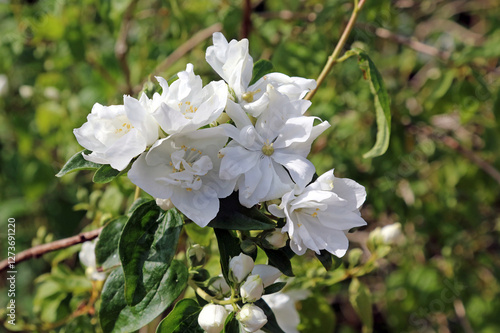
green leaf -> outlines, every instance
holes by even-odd
[[[325,299],[324,295],[315,295],[314,297],[310,297],[300,302],[300,323],[297,328],[297,330],[303,333],[332,332],[335,332],[336,322],[335,314],[330,304]]]
[[[102,165],[95,173],[93,177],[93,181],[96,183],[101,183],[99,184],[107,183],[111,181],[123,173],[123,171],[119,171],[115,169],[114,169],[109,165]]]
[[[228,277],[229,271],[229,262],[231,258],[237,256],[241,253],[240,244],[240,240],[236,237],[232,235],[231,231],[222,229],[217,229],[213,228],[217,239],[220,255],[220,263],[223,275],[226,281],[231,285],[231,283]]]
[[[163,319],[157,328],[156,333],[203,333],[203,329],[198,325],[198,316],[202,309],[198,303],[192,299],[183,299],[176,304],[173,310],[169,313],[167,317]]]
[[[388,148],[390,137],[391,123],[390,100],[381,75],[373,62],[363,50],[356,48],[350,51],[358,55],[358,63],[361,70],[363,71],[365,79],[369,82],[371,92],[374,96],[374,101],[376,113],[377,130],[376,141],[371,150],[363,155],[364,158],[373,158],[384,154]]]
[[[267,323],[263,326],[262,330],[266,332],[273,333],[285,333],[278,324],[275,316],[273,312],[266,302],[265,302],[262,298],[257,301],[254,304],[259,307],[263,310],[267,318]]]
[[[275,250],[263,248],[269,260],[269,264],[277,268],[284,274],[293,278],[294,274],[292,270],[292,266],[289,258],[286,254],[282,249]]]
[[[235,192],[233,194],[226,198],[220,200],[220,208],[216,217],[207,225],[213,228],[236,230],[269,230],[275,228],[276,224],[270,219],[258,210],[255,206],[251,208],[246,208],[239,203],[238,194],[239,193]]]
[[[338,268],[342,263],[341,259],[333,255],[329,252],[325,250],[320,250],[320,254],[315,254],[327,271]]]
[[[120,261],[118,253],[118,247],[121,233],[126,223],[128,218],[125,216],[121,216],[115,219],[114,219],[107,224],[103,229],[99,236],[98,241],[95,248],[96,260],[97,264],[105,270],[120,264]]]
[[[349,287],[349,299],[353,307],[360,318],[363,324],[363,332],[372,332],[373,328],[372,298],[370,291],[367,286],[360,282],[358,278],[353,278]]]
[[[82,153],[89,154],[92,152],[88,150],[84,150],[79,152],[74,155],[67,161],[63,167],[56,175],[57,177],[61,177],[68,173],[83,170],[92,170],[100,168],[101,164],[94,163],[89,161],[85,160]]]
[[[261,78],[266,74],[270,73],[273,69],[273,65],[270,61],[263,59],[262,59],[254,63],[253,69],[253,73],[252,78],[249,85],[251,85],[258,81]]]
[[[113,271],[107,279],[103,288],[101,299],[101,307],[99,313],[100,322],[104,333],[113,332],[113,333],[130,332],[137,330],[149,323],[159,315],[176,300],[186,287],[188,278],[188,271],[186,266],[180,261],[174,260],[162,276],[150,274],[145,282],[147,293],[140,303],[133,306],[128,306],[125,297],[125,278],[121,267]]]
[[[132,212],[141,205],[147,202],[151,202],[155,200],[153,200],[146,198],[139,198],[133,202],[128,211],[128,214],[134,213]]]
[[[199,244],[206,247],[210,246],[210,242],[213,237],[213,228],[201,227],[194,223],[189,223],[184,226],[186,232],[189,237],[194,243]]]
[[[125,289],[125,297],[129,305],[134,305],[140,302],[147,295],[146,280],[151,276],[162,276],[167,269],[175,253],[179,236],[182,229],[182,217],[174,208],[163,214],[160,208],[156,205],[155,201],[151,200],[137,207],[132,214],[126,224],[120,237],[119,248],[120,259],[122,263],[126,282]]]
[[[265,295],[270,294],[272,294],[280,291],[285,287],[287,283],[285,282],[278,282],[270,285],[264,289],[264,293]]]
[[[239,323],[234,312],[231,312],[226,319],[224,326],[224,328],[223,333],[240,333],[239,324]]]

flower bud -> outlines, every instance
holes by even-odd
[[[275,229],[275,230],[267,234],[264,238],[265,243],[266,247],[270,248],[271,249],[279,249],[285,246],[288,239],[288,237],[287,233],[283,233],[282,234],[281,229]]]
[[[265,314],[262,309],[257,306],[253,304],[245,304],[236,316],[237,319],[243,327],[246,332],[254,332],[258,330],[264,326],[267,322],[267,318]]]
[[[361,249],[357,248],[352,248],[348,253],[348,260],[350,267],[353,267],[359,264],[363,255],[363,251]]]
[[[251,254],[254,252],[256,252],[257,248],[254,241],[253,241],[249,239],[245,239],[240,245],[241,250],[246,254]]]
[[[401,231],[401,224],[399,223],[395,223],[393,224],[387,225],[381,228],[380,233],[382,240],[385,244],[391,244],[398,243],[400,239],[404,237]]]
[[[162,209],[166,211],[172,209],[170,208],[174,208],[174,206],[170,199],[164,199],[156,198],[156,204]]]
[[[259,275],[250,275],[246,280],[244,284],[240,288],[240,294],[244,303],[249,302],[255,302],[261,298],[264,291],[264,285],[262,280]]]
[[[253,259],[249,256],[242,253],[237,256],[232,258],[229,263],[229,276],[230,280],[236,283],[240,283],[246,279],[246,278],[251,272],[254,267],[254,263]]]
[[[212,304],[208,304],[203,307],[198,317],[198,323],[206,332],[211,333],[218,333],[222,331],[224,327],[225,321],[229,314],[225,307],[221,305]]]
[[[198,244],[195,244],[189,248],[187,252],[187,255],[192,267],[203,266],[206,262],[206,255],[204,247]]]
[[[227,283],[223,276],[218,276],[213,279],[211,283],[209,288],[213,291],[222,296],[228,295],[231,290],[230,286]]]

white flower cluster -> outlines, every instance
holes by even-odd
[[[201,78],[193,73],[193,65],[188,64],[186,70],[178,73],[178,80],[169,85],[165,79],[157,77],[163,93],[156,93],[150,98],[143,93],[139,100],[125,95],[123,105],[105,106],[96,103],[84,126],[74,130],[78,142],[93,153],[83,156],[89,161],[109,165],[118,170],[124,170],[131,164],[128,176],[132,182],[168,207],[174,206],[194,222],[203,227],[216,217],[219,210],[219,201],[237,190],[241,205],[248,207],[271,200],[282,200],[280,205],[271,206],[271,213],[287,219],[282,232],[288,232],[292,249],[301,255],[307,247],[317,252],[324,249],[341,257],[347,250],[346,230],[366,224],[357,211],[365,198],[364,188],[351,180],[334,178],[332,169],[310,185],[316,167],[307,159],[313,141],[330,126],[328,122],[304,114],[312,103],[302,98],[317,85],[314,80],[287,76],[280,73],[268,73],[251,85],[253,62],[248,50],[248,39],[227,41],[221,33],[214,33],[212,46],[207,49],[206,60],[223,80],[210,83],[203,87]]]
[[[249,332],[256,332],[268,322],[267,317],[262,309],[253,303],[264,297],[270,296],[269,295],[263,296],[264,288],[270,286],[281,276],[281,272],[275,267],[267,265],[255,265],[253,259],[249,256],[243,253],[231,259],[229,265],[230,279],[235,286],[239,286],[239,293],[243,305],[237,311],[236,318],[240,325],[242,331]],[[213,333],[218,333],[222,331],[226,319],[230,312],[235,310],[233,307],[214,304],[206,304],[198,316],[198,323],[206,332]],[[222,277],[213,282],[211,288],[215,293],[227,295],[231,288]]]

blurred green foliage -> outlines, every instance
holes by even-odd
[[[401,221],[406,241],[376,263],[380,268],[360,279],[373,295],[374,332],[500,332],[498,316],[500,305],[500,204],[498,170],[500,166],[500,29],[499,2],[494,0],[460,1],[367,0],[347,45],[362,48],[379,67],[392,100],[392,134],[388,152],[380,158],[362,159],[375,140],[375,117],[373,98],[354,58],[337,65],[315,97],[309,113],[330,121],[332,127],[315,142],[311,158],[320,174],[334,167],[337,176],[351,178],[366,186],[368,197],[362,213],[369,226],[357,234],[363,238],[375,227]],[[5,238],[7,218],[16,218],[16,251],[92,229],[125,212],[132,201],[134,187],[122,177],[109,184],[92,184],[90,172],[73,173],[60,178],[54,177],[67,159],[80,149],[71,131],[82,125],[93,104],[121,104],[123,94],[137,94],[153,73],[169,78],[193,62],[196,73],[205,78],[218,79],[203,58],[210,38],[194,46],[159,74],[154,69],[196,33],[220,21],[226,38],[240,38],[243,4],[233,0],[153,1],[37,0],[0,2],[0,225]],[[251,18],[250,51],[254,59],[270,59],[276,70],[292,76],[316,78],[334,47],[352,9],[352,2],[341,0],[266,0],[256,1]],[[79,246],[18,264],[16,303],[19,320],[32,324],[53,323],[73,312],[92,292],[75,255]],[[335,332],[358,332],[362,324],[349,302],[349,279],[331,286],[319,281],[308,286],[326,294],[331,313],[320,303],[318,313]],[[316,274],[333,283],[338,273],[326,273],[314,258],[304,257],[295,274],[304,277]],[[94,331],[95,317],[79,317],[58,330],[62,332]],[[0,280],[0,306],[6,305],[5,279]],[[312,317],[302,322],[318,328]]]

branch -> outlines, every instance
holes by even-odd
[[[366,29],[372,31],[377,36],[381,38],[385,39],[407,46],[416,51],[420,53],[426,54],[440,59],[444,61],[448,61],[451,55],[450,52],[440,50],[432,46],[423,43],[411,37],[402,36],[394,33],[384,28],[376,28],[370,25],[363,25]]]
[[[133,90],[130,77],[130,69],[128,65],[126,57],[129,50],[127,42],[127,37],[132,23],[133,13],[138,2],[138,0],[132,0],[126,10],[120,29],[119,35],[115,45],[115,55],[119,62],[125,76],[126,88],[128,94],[132,94]]]
[[[209,27],[196,33],[188,40],[179,47],[173,52],[161,63],[156,67],[148,77],[158,75],[163,72],[187,53],[194,48],[200,43],[206,39],[212,36],[213,32],[217,32],[222,30],[222,23],[217,23]],[[133,89],[135,94],[141,91],[144,85],[147,81],[147,79]]]
[[[63,239],[49,243],[36,246],[21,252],[16,255],[15,259],[15,265],[23,261],[33,258],[37,258],[47,253],[65,248],[88,241],[92,240],[98,237],[104,227],[86,232],[81,233],[75,236]],[[6,270],[9,264],[8,259],[6,259],[0,262],[0,273],[5,270]]]
[[[243,16],[241,30],[241,38],[248,38],[252,25],[251,19],[252,9],[251,0],[246,0],[244,1],[243,10]]]
[[[353,11],[347,25],[342,34],[332,54],[329,58],[325,66],[319,76],[317,80],[317,85],[315,89],[311,91],[305,96],[304,100],[311,100],[317,91],[322,82],[324,81],[327,75],[331,70],[334,65],[338,62],[340,53],[345,45],[357,19],[359,13],[365,2],[365,0],[360,0],[358,4],[358,0],[354,0],[355,3]]]

